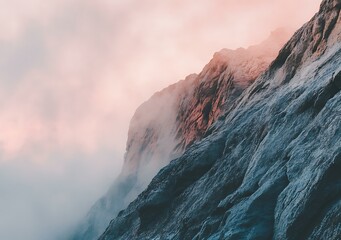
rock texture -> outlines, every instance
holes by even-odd
[[[242,92],[237,86],[232,89],[220,85],[207,89],[222,89],[222,97],[219,90],[210,92],[204,97],[198,106],[181,108],[186,110],[178,116],[185,125],[176,129],[180,134],[180,149],[184,149],[184,153],[164,167],[153,179],[145,191],[114,219],[99,240],[125,239],[208,239],[212,240],[229,239],[323,239],[334,240],[341,239],[341,72],[341,0],[323,0],[320,11],[291,38],[268,69],[248,88]],[[211,73],[209,80],[202,80],[203,84],[208,86],[218,84],[221,76],[225,83],[243,86],[244,80],[226,81],[230,77],[221,64],[213,63],[228,52],[223,51],[212,60],[213,68],[208,66],[199,76],[204,79],[205,73]],[[232,108],[223,104],[214,105],[223,98],[227,103],[232,95],[234,103]],[[202,114],[192,119],[192,115],[201,110]],[[197,128],[191,129],[192,123],[198,123]],[[207,107],[206,99],[210,99],[211,104]],[[212,113],[204,109],[215,109]],[[193,95],[195,100],[195,94],[200,90],[195,90]],[[198,109],[192,112],[187,109]],[[242,70],[241,75],[248,71]]]
[[[244,49],[230,50],[224,49],[214,55],[212,60],[205,67],[200,74],[192,74],[185,79],[157,93],[139,107],[131,121],[130,126],[124,165],[121,173],[106,195],[95,204],[84,221],[81,225],[72,239],[88,240],[97,239],[112,219],[144,190],[158,171],[169,163],[171,159],[181,156],[185,150],[208,134],[207,130],[221,115],[233,109],[233,103],[247,87],[251,85],[260,74],[265,71],[278,54],[280,49],[290,36],[283,28],[272,33],[269,39],[258,45]]]

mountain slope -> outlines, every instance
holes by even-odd
[[[200,74],[192,74],[184,80],[172,85],[153,96],[138,108],[131,121],[128,136],[127,146],[123,170],[106,195],[95,204],[84,221],[78,229],[72,239],[78,239],[83,240],[94,239],[103,233],[109,222],[113,218],[144,190],[159,170],[168,164],[170,160],[182,155],[187,148],[204,137],[208,129],[218,118],[222,113],[232,109],[234,101],[269,65],[277,55],[279,50],[290,36],[283,28],[272,33],[269,39],[258,45],[244,49],[230,50],[224,49],[214,55],[212,60],[205,67]]]
[[[290,41],[286,44],[268,70],[258,78],[252,86],[242,93],[236,101],[234,108],[229,110],[212,125],[204,138],[188,147],[184,153],[159,172],[144,192],[113,220],[100,238],[101,240],[118,239],[305,239],[340,239],[341,233],[341,80],[341,33],[340,0],[324,0],[318,13],[294,35]]]

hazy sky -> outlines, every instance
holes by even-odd
[[[0,0],[0,197],[0,239],[46,240],[70,226],[81,217],[95,200],[102,195],[118,173],[122,163],[129,121],[135,109],[153,93],[193,72],[199,72],[214,53],[222,48],[235,48],[260,42],[268,36],[270,31],[282,26],[297,28],[312,17],[318,9],[320,0],[99,0]]]

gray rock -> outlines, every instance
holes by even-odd
[[[340,1],[332,0],[324,0],[318,13],[294,35],[290,41],[285,45],[267,71],[263,74],[235,100],[234,108],[225,109],[223,114],[211,125],[203,139],[196,141],[185,149],[184,153],[172,161],[157,174],[143,192],[111,221],[99,240],[124,239],[206,239],[214,240],[227,239],[323,239],[334,240],[341,239],[341,93],[339,89],[341,57],[341,34]]]
[[[260,74],[265,71],[278,54],[279,49],[289,37],[289,33],[283,29],[279,29],[271,34],[270,38],[258,45],[243,49],[232,50],[224,49],[214,54],[213,59],[208,63],[200,74],[192,74],[185,79],[157,93],[139,107],[131,121],[128,136],[127,147],[122,172],[107,193],[92,208],[86,218],[81,224],[72,238],[74,240],[92,240],[100,236],[113,218],[143,191],[161,168],[165,166],[173,159],[182,155],[186,149],[210,133],[210,128],[222,114],[226,114],[233,109],[235,101],[247,87],[251,85]],[[150,197],[146,203],[141,207],[138,214],[143,220],[141,226],[147,225],[151,218],[150,209],[161,208],[168,200],[168,195]],[[199,168],[197,174],[201,174],[205,169]],[[179,191],[187,186],[185,183],[179,187]]]

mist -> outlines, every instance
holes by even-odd
[[[310,19],[318,9],[320,1],[316,0],[237,0],[181,0],[166,1],[110,0],[89,1],[44,0],[8,1],[0,0],[0,168],[0,239],[29,240],[63,239],[63,234],[69,231],[82,218],[93,203],[105,192],[121,170],[130,119],[137,107],[155,92],[195,72],[199,72],[215,52],[223,48],[246,47],[266,39],[270,32],[279,27],[297,28]]]

